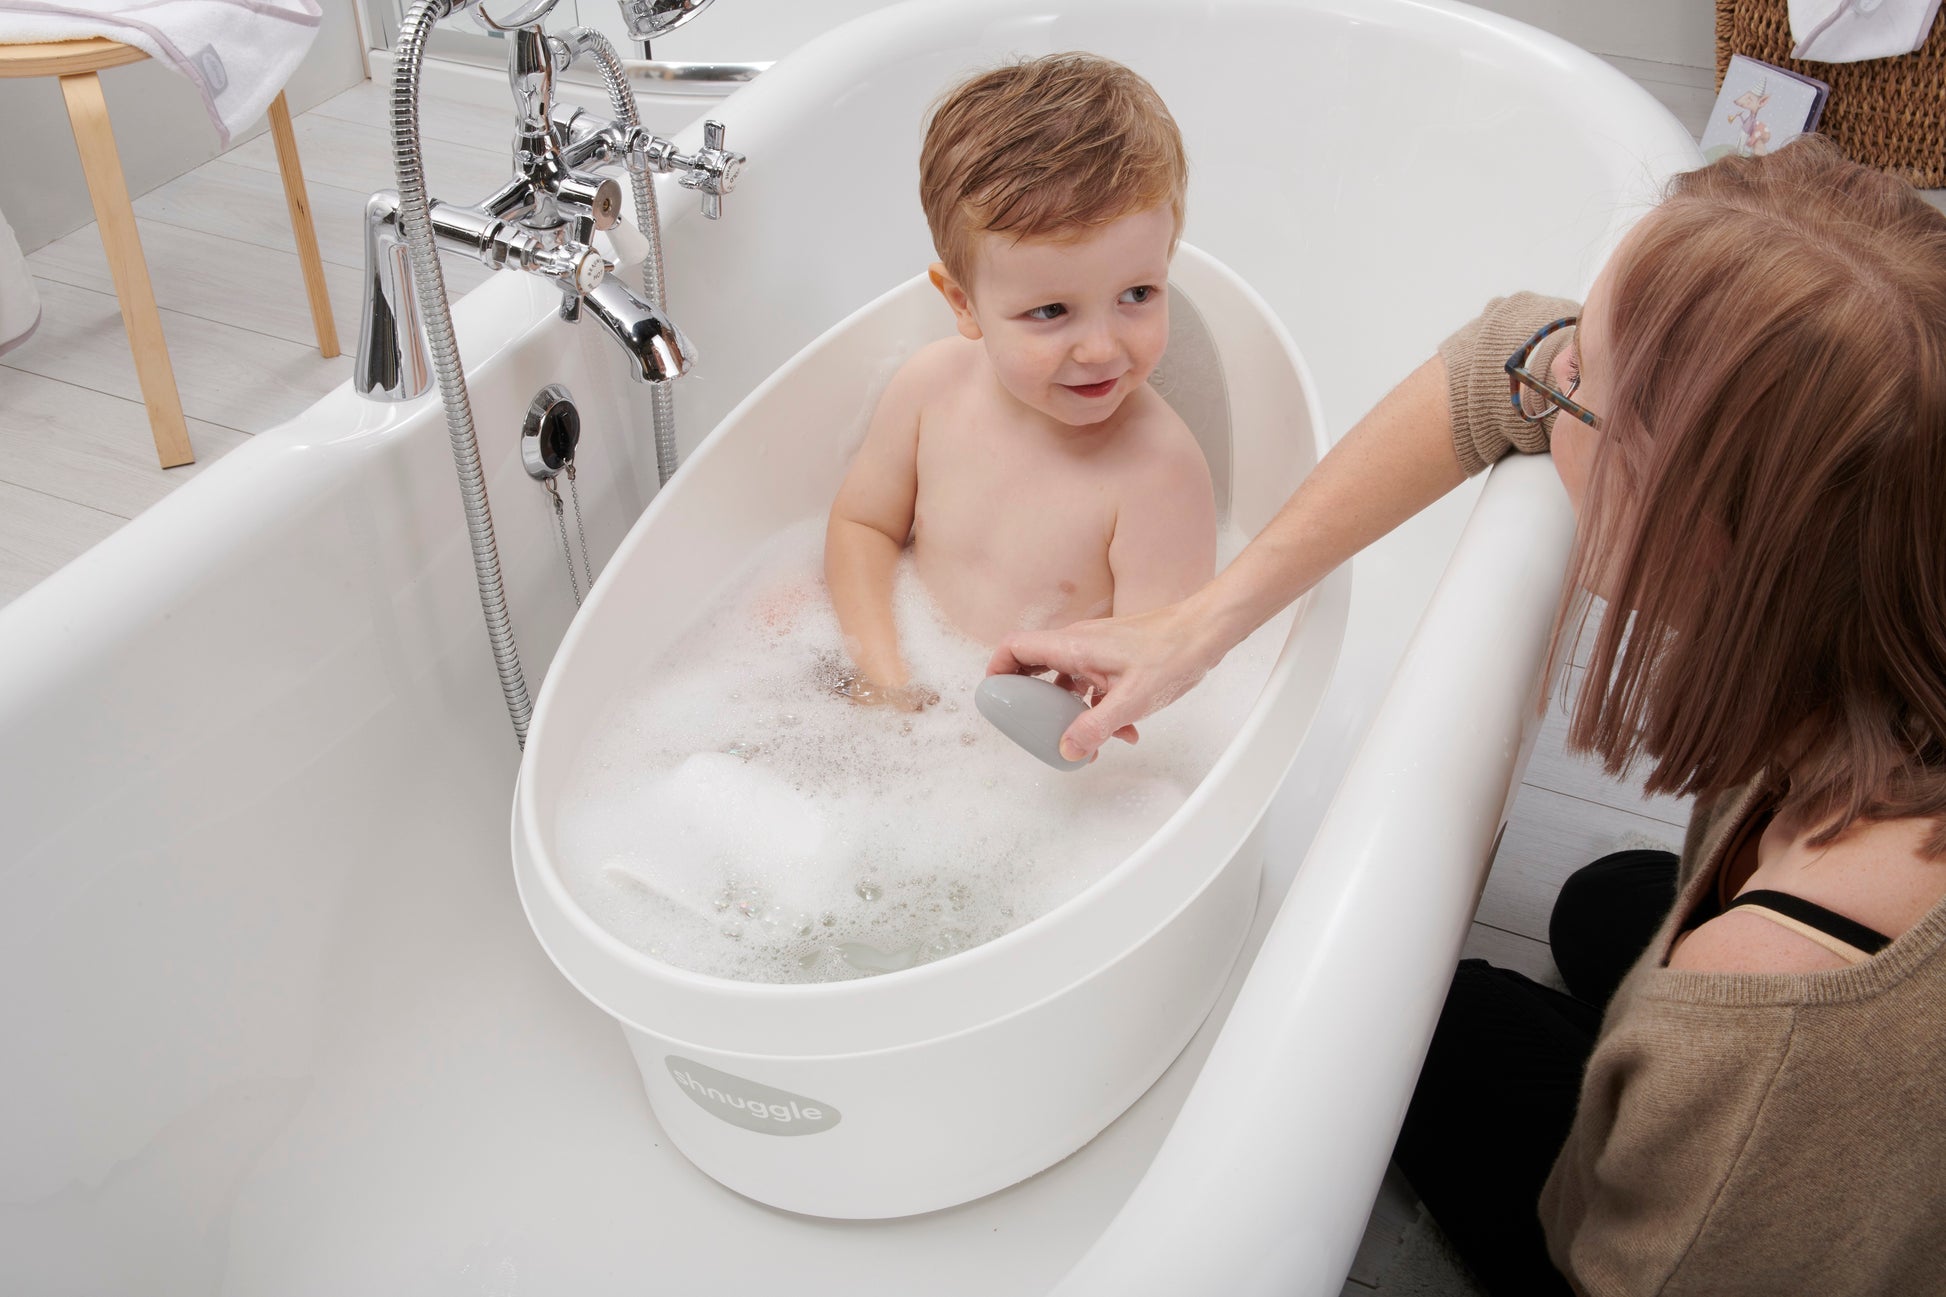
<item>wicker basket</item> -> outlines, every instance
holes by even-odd
[[[1794,61],[1788,57],[1793,43],[1785,0],[1716,0],[1716,68],[1719,88],[1732,54],[1740,54],[1808,75],[1830,84],[1830,94],[1819,129],[1856,161],[1888,172],[1922,188],[1946,187],[1946,6],[1942,9],[1923,48],[1900,57],[1845,64]]]

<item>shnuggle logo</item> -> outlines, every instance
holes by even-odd
[[[830,1129],[840,1121],[840,1114],[827,1104],[740,1077],[671,1054],[664,1059],[674,1083],[696,1103],[720,1119],[745,1129],[773,1135],[806,1135]]]

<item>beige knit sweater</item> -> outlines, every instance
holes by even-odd
[[[1538,1205],[1554,1263],[1586,1294],[1804,1295],[1811,1296],[1946,1294],[1946,900],[1874,958],[1842,970],[1804,974],[1720,974],[1670,970],[1663,965],[1681,923],[1712,886],[1741,825],[1766,805],[1763,789],[1751,786],[1696,808],[1682,852],[1677,904],[1608,1007],[1582,1086],[1576,1117]],[[1540,325],[1576,309],[1572,302],[1524,294],[1497,300],[1444,344],[1456,452],[1470,473],[1513,450],[1544,451],[1545,434],[1513,416],[1503,362]]]

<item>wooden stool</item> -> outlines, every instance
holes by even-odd
[[[191,463],[194,456],[97,71],[147,59],[145,51],[103,38],[32,44],[0,44],[0,77],[58,76],[82,164],[161,464],[165,468]],[[268,115],[321,355],[329,359],[341,354],[285,95],[278,93]]]

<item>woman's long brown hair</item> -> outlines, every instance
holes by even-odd
[[[1570,725],[1570,745],[1600,754],[1612,774],[1645,760],[1648,792],[1711,798],[1763,776],[1776,781],[1786,822],[1828,843],[1857,822],[1930,816],[1929,854],[1946,857],[1946,219],[1902,183],[1846,161],[1830,144],[1812,137],[1762,159],[1727,159],[1686,175],[1626,242],[1612,282],[1606,415],[1569,580],[1571,589],[1600,588],[1611,599]],[[1556,629],[1557,653],[1580,605],[1568,600]]]

